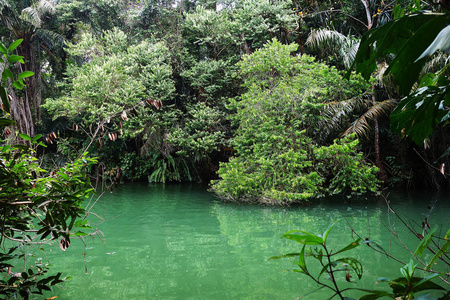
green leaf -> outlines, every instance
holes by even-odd
[[[325,243],[329,233],[333,227],[339,220],[334,220],[325,231],[323,235],[323,242]]]
[[[274,256],[269,258],[269,260],[279,259],[284,258],[296,257],[300,254],[298,253],[290,253],[288,254],[287,254],[279,256]]]
[[[323,244],[324,241],[322,237],[303,231],[294,230],[286,233],[282,236],[283,239],[283,237],[288,239],[293,240],[305,245],[314,245]]]
[[[370,291],[371,294],[368,294],[363,296],[358,299],[361,300],[373,300],[378,299],[382,297],[387,297],[394,298],[392,294],[385,291]]]
[[[446,289],[435,283],[431,281],[427,281],[422,283],[419,283],[424,279],[419,277],[414,277],[409,280],[403,277],[394,280],[390,282],[390,286],[396,296],[404,295],[407,290],[410,292],[416,293],[421,291],[430,290],[446,290]]]
[[[299,254],[299,262],[298,262],[300,267],[303,271],[307,272],[307,270],[305,258],[305,249],[306,245],[303,245],[301,252]]]
[[[22,43],[23,39],[19,39],[15,41],[11,44],[10,45],[8,48],[8,51],[11,52],[14,50]]]
[[[391,121],[391,130],[392,130],[405,136],[410,136],[413,141],[418,145],[422,145],[425,138],[429,136],[437,125],[447,117],[448,113],[446,106],[450,104],[450,83],[445,86],[428,86],[420,88],[410,95],[401,100],[396,109],[392,112],[390,117]]]
[[[448,250],[450,246],[450,241],[447,241],[435,255],[432,259],[428,264],[426,267],[426,270],[430,270],[432,265],[433,265],[438,258],[448,251]]]
[[[16,55],[12,55],[8,57],[8,62],[10,63],[14,63],[19,62],[23,64],[24,63],[23,58],[25,57],[17,55]]]
[[[414,253],[415,254],[421,256],[422,256],[423,252],[428,246],[432,240],[434,232],[437,230],[438,226],[436,224],[431,231],[422,239]]]
[[[356,71],[362,74],[364,78],[368,79],[377,68],[377,61],[384,60],[390,55],[395,54],[394,60],[390,63],[385,75],[392,74],[399,86],[401,94],[409,94],[412,85],[417,79],[425,61],[423,60],[415,61],[419,57],[438,34],[447,24],[450,19],[450,14],[424,13],[416,13],[389,22],[384,25],[371,30],[363,35],[354,63],[356,66]],[[347,77],[351,76],[349,70]]]
[[[349,257],[350,258],[343,258],[336,260],[336,261],[347,264],[350,266],[357,275],[360,280],[363,274],[363,267],[362,265],[357,259]]]
[[[30,136],[29,136],[26,134],[22,133],[18,135],[20,136],[20,137],[25,140],[30,141],[32,140]]]
[[[35,143],[36,143],[38,139],[42,137],[42,134],[38,134],[34,136],[32,142]]]
[[[8,52],[6,47],[1,41],[0,44],[0,52],[5,55],[7,55]]]
[[[6,91],[3,86],[0,86],[0,96],[2,101],[3,107],[4,110],[8,113],[10,113],[10,105],[8,97]]]
[[[2,79],[6,81],[9,78],[13,79],[14,77],[13,72],[6,68],[3,71],[2,75]]]
[[[358,240],[354,241],[345,247],[341,249],[335,253],[333,253],[333,255],[353,249],[359,246],[360,244],[361,239],[356,239]]]
[[[25,71],[21,73],[18,76],[19,79],[26,78],[34,75],[34,72],[30,71]]]

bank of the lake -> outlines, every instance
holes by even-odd
[[[333,230],[330,236],[330,243],[337,248],[351,242],[350,225],[362,235],[380,243],[386,249],[408,258],[404,251],[398,251],[388,231],[388,211],[382,198],[320,202],[305,206],[280,207],[245,206],[220,202],[205,186],[169,184],[163,185],[127,184],[121,186],[112,193],[105,194],[92,210],[105,220],[99,228],[104,234],[105,240],[86,238],[86,250],[80,241],[74,240],[68,250],[64,253],[56,247],[45,252],[54,269],[72,277],[62,288],[55,288],[53,292],[45,295],[57,296],[61,299],[225,299],[294,299],[318,288],[315,284],[299,273],[290,272],[295,266],[293,259],[269,260],[272,256],[299,251],[299,244],[279,237],[286,231],[300,229],[320,233],[335,219],[343,219]],[[431,197],[424,194],[415,193],[411,195],[390,195],[389,199],[393,202],[401,214],[415,218],[422,217],[430,203],[435,203],[433,217],[429,220],[434,224],[448,226],[450,206],[444,195]],[[400,265],[363,246],[350,253],[364,264],[364,277],[357,287],[372,288],[383,288],[383,284],[374,284],[379,277],[400,277]],[[304,299],[325,299],[328,294],[324,289],[309,296]],[[410,234],[406,234],[403,241],[414,246],[417,240]],[[94,225],[98,220],[93,216],[91,221]],[[397,221],[397,229],[402,230]],[[39,256],[41,252],[37,250],[35,254]]]

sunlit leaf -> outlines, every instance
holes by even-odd
[[[10,44],[9,48],[8,46],[8,51],[11,52],[13,51],[22,43],[23,39],[19,39]]]
[[[22,133],[18,135],[20,136],[20,137],[25,140],[30,141],[32,140],[32,138],[26,134]]]
[[[325,243],[329,233],[333,227],[339,220],[334,220],[325,231],[323,235],[323,242]]]
[[[21,73],[18,76],[19,79],[24,78],[26,78],[34,75],[34,72],[30,71],[25,71]]]
[[[6,46],[1,42],[0,43],[0,52],[5,55],[8,53]]]
[[[16,55],[12,55],[8,57],[8,62],[11,63],[15,63],[17,62],[24,63],[23,58],[23,56]]]
[[[434,40],[430,45],[422,54],[417,60],[419,60],[427,56],[429,56],[435,53],[436,51],[441,50],[448,53],[450,52],[450,25],[441,30]]]
[[[293,240],[306,245],[314,245],[323,244],[324,241],[322,237],[303,231],[294,230],[286,233],[281,237],[283,237],[288,239]]]

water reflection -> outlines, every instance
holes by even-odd
[[[203,186],[187,185],[127,185],[119,188],[115,193],[106,195],[94,210],[109,220],[101,225],[106,237],[105,244],[97,239],[89,241],[86,256],[88,274],[84,274],[82,243],[74,243],[65,254],[55,248],[49,255],[55,270],[62,270],[74,278],[55,293],[63,299],[294,299],[316,288],[315,284],[298,274],[290,272],[294,267],[293,260],[267,260],[272,256],[299,251],[298,244],[279,237],[286,231],[297,229],[320,233],[324,231],[332,220],[343,219],[333,230],[329,240],[334,249],[348,244],[352,237],[350,226],[364,236],[377,241],[388,251],[392,242],[386,227],[388,223],[386,207],[382,199],[343,203],[342,198],[327,204],[321,203],[301,207],[279,208],[244,206],[219,202]],[[358,287],[375,288],[374,283],[379,276],[397,277],[399,266],[389,261],[384,256],[360,247],[350,254],[363,262],[365,269],[364,279]],[[403,198],[392,195],[393,202],[398,203],[401,213],[413,215],[422,213],[424,204],[416,199]],[[448,222],[448,210],[439,209],[437,217],[441,223]],[[326,299],[323,291],[309,299]],[[417,243],[413,237],[408,237],[405,243]]]

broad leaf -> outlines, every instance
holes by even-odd
[[[283,237],[288,239],[293,240],[305,245],[314,245],[323,244],[324,242],[323,238],[319,236],[303,231],[294,230],[286,233],[282,236],[283,239]]]
[[[334,220],[325,231],[323,235],[323,240],[325,244],[327,238],[329,234],[329,233],[333,227],[339,220]]]
[[[8,62],[10,63],[14,63],[19,62],[23,64],[24,63],[23,56],[16,55],[12,55],[8,57]]]
[[[383,297],[387,297],[394,298],[392,294],[385,291],[366,291],[371,293],[366,295],[365,295],[358,299],[361,300],[375,300]]]
[[[0,52],[5,55],[8,53],[6,46],[1,42],[0,43]]]
[[[410,283],[413,288],[408,291],[415,293],[426,290],[444,290],[446,289],[437,284],[431,281],[428,281],[419,285],[416,285],[423,280],[419,277],[414,277],[410,279]],[[392,288],[393,292],[396,296],[404,295],[407,290],[408,285],[408,281],[406,278],[402,277],[394,280],[390,282],[390,287]]]
[[[32,140],[30,136],[29,136],[26,134],[22,133],[18,135],[20,136],[20,137],[25,140],[30,141]]]
[[[12,71],[8,70],[10,69],[5,68],[2,73],[2,79],[5,81],[9,78],[13,79],[14,75],[13,75]]]
[[[25,71],[21,73],[18,76],[19,79],[26,78],[34,75],[34,72],[30,71]]]
[[[425,138],[429,136],[440,122],[444,121],[448,114],[448,111],[445,107],[450,104],[450,93],[447,92],[450,90],[450,83],[445,86],[441,86],[437,87],[433,86],[428,86],[420,88],[410,95],[402,100],[390,116],[391,120],[391,130],[406,136],[410,136],[413,141],[418,145],[422,145]]]
[[[11,52],[17,48],[21,43],[23,40],[24,39],[19,39],[15,41],[11,44],[10,45],[8,48],[8,51]]]
[[[428,264],[426,267],[427,270],[430,270],[432,265],[433,265],[436,260],[442,255],[447,252],[450,246],[450,241],[447,241],[435,255],[432,259]]]
[[[8,126],[13,125],[16,123],[14,120],[7,119],[5,118],[0,118],[0,127]]]
[[[434,233],[437,229],[438,227],[436,224],[431,231],[423,238],[414,253],[415,254],[421,256],[422,256],[423,252],[428,246],[432,239]]]
[[[3,86],[0,86],[0,95],[2,102],[3,106],[3,110],[7,112],[8,113],[10,113],[10,105],[8,97],[6,91]]]
[[[447,24],[450,19],[450,14],[423,13],[419,13],[405,16],[387,23],[380,27],[371,30],[363,35],[358,52],[355,58],[356,71],[362,74],[364,78],[368,79],[377,68],[377,62],[380,60],[386,60],[390,55],[395,55],[394,60],[390,63],[385,75],[391,73],[398,84],[402,94],[409,94],[412,85],[417,79],[425,60],[416,61],[428,46],[438,34]],[[348,72],[346,77],[350,77],[350,72]]]
[[[335,253],[334,254],[334,255],[339,253],[347,251],[355,248],[359,246],[360,244],[361,239],[358,239],[354,241],[345,247],[341,249]]]

